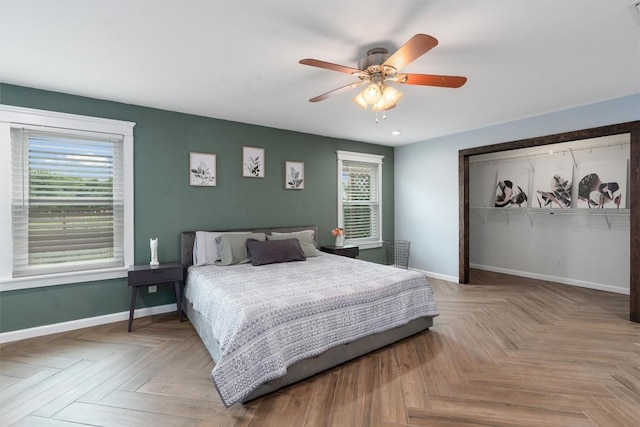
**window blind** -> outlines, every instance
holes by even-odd
[[[343,160],[342,165],[342,199],[343,217],[346,239],[373,239],[378,240],[379,220],[379,186],[378,165],[369,163]]]
[[[124,266],[124,178],[123,139],[101,134],[87,136],[28,129],[12,129],[12,170],[13,277]]]

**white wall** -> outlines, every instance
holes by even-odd
[[[630,225],[628,203],[629,134],[588,139],[542,147],[517,150],[471,157],[469,174],[470,212],[470,263],[472,267],[626,294],[630,292]],[[616,209],[613,203],[606,204],[607,209],[574,209],[582,207],[577,201],[578,183],[581,176],[600,171],[600,178],[607,182],[614,181],[621,186],[615,195],[621,197],[621,209]],[[571,202],[573,209],[561,209],[556,205],[552,208],[540,208],[537,191],[551,191],[551,174],[560,173],[563,179],[573,182]],[[501,179],[510,179],[528,195],[528,203],[520,207],[495,208],[496,178],[500,174],[505,174]],[[550,148],[555,151],[551,154],[547,153]],[[590,169],[600,166],[599,170]]]
[[[631,121],[640,120],[640,94],[629,96],[534,117],[421,142],[396,148],[395,155],[395,238],[411,241],[410,267],[426,271],[434,276],[458,281],[458,151],[462,149],[529,138]]]

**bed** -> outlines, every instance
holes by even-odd
[[[212,380],[226,407],[246,402],[427,329],[433,325],[433,319],[438,313],[427,278],[421,273],[323,253],[317,252],[317,226],[295,226],[223,231],[217,235],[242,231],[265,235],[275,239],[286,239],[289,233],[309,233],[318,256],[307,256],[305,261],[271,263],[254,267],[251,263],[194,266],[194,247],[197,232],[182,232],[181,237],[181,261],[187,272],[183,302],[183,308],[216,364],[212,372]]]

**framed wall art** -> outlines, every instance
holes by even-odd
[[[504,208],[520,208],[528,206],[528,197],[527,195],[529,183],[529,169],[509,169],[498,170],[497,182],[495,192],[495,199],[494,206]]]
[[[214,154],[191,152],[190,155],[190,177],[189,182],[191,186],[216,186],[216,155]]]
[[[304,162],[286,161],[285,164],[285,189],[294,189],[299,190],[304,189]]]
[[[534,173],[532,198],[531,207],[542,209],[568,209],[572,207],[573,169],[573,165],[567,162],[563,163],[553,163],[541,164],[537,166]]]
[[[244,146],[242,159],[243,177],[264,178],[265,174],[265,152],[263,148],[252,147]]]
[[[626,159],[610,159],[606,160],[597,160],[580,163],[578,167],[579,175],[577,200],[577,208],[615,209],[626,208],[626,199],[625,201],[627,170]]]

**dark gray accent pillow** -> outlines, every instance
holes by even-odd
[[[292,239],[259,241],[254,239],[246,239],[247,250],[253,266],[295,261],[305,261],[306,257],[297,238]]]

